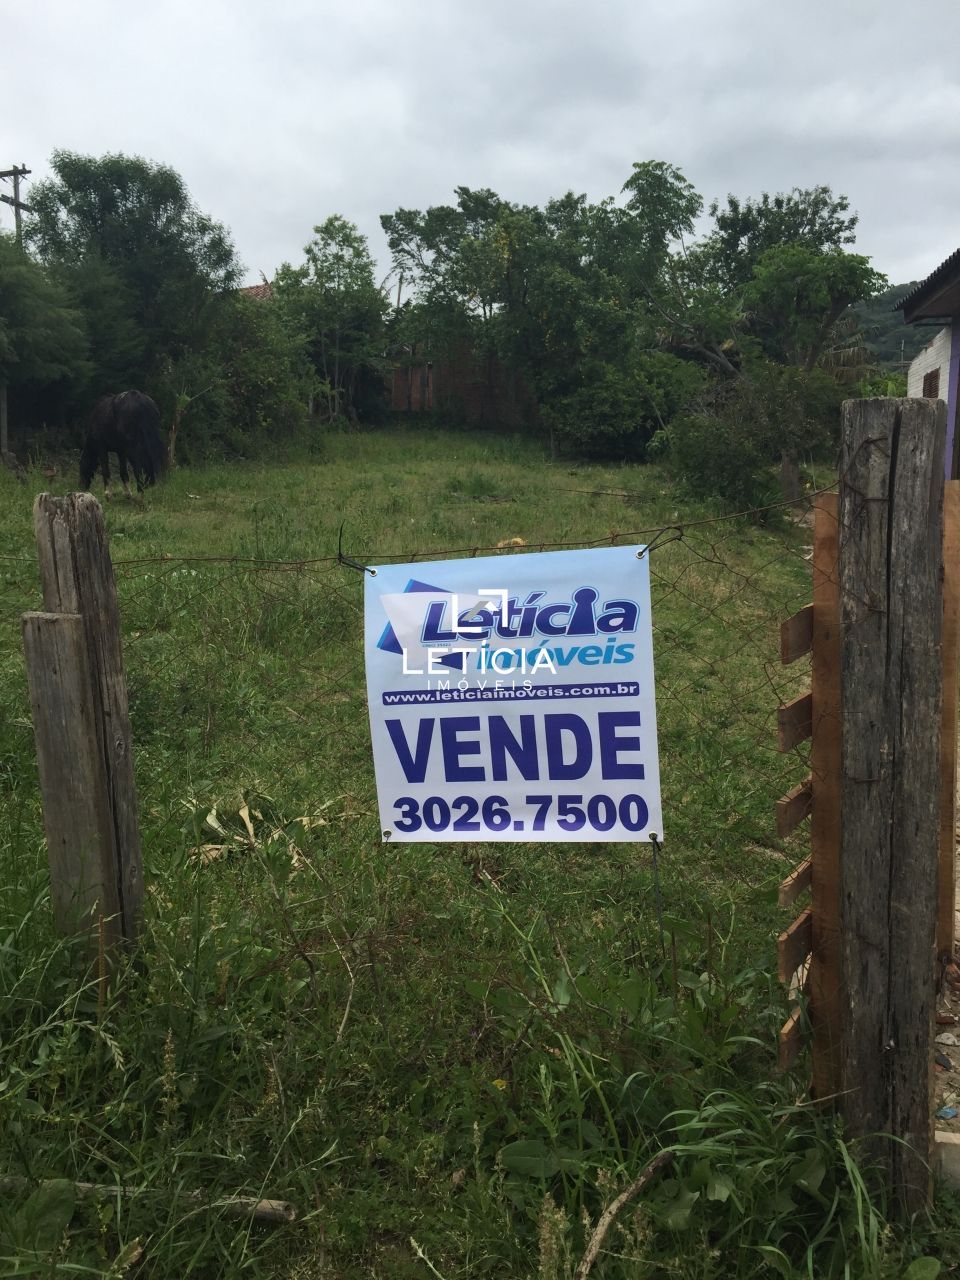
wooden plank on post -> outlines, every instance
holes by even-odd
[[[78,614],[24,613],[22,628],[50,868],[55,925],[60,932],[70,934],[89,930],[103,914],[108,938],[119,935],[119,897],[113,868],[112,835],[102,757],[98,743],[98,730],[83,621]]]
[[[801,1023],[801,1010],[799,1006],[795,1006],[781,1029],[778,1039],[778,1064],[781,1071],[789,1070],[795,1063],[803,1045],[803,1033]]]
[[[810,987],[810,1011],[812,1034],[812,1090],[815,1098],[824,1099],[835,1095],[839,1086],[839,1047],[842,1023],[840,992],[839,905],[841,730],[840,691],[840,636],[838,558],[838,494],[819,495],[815,510],[813,570],[814,618],[812,657],[813,733],[811,751],[812,803],[811,820],[811,902],[813,917]]]
[[[143,894],[143,874],[132,757],[132,738],[122,657],[116,587],[100,504],[88,493],[78,493],[61,498],[40,494],[34,505],[34,522],[45,610],[52,613],[78,613],[83,621],[92,676],[92,690],[111,821],[113,865],[116,873],[122,937],[132,940],[136,935]]]
[[[943,698],[941,728],[940,843],[938,890],[937,952],[942,957],[952,957],[956,938],[956,891],[955,872],[957,807],[956,803],[958,712],[958,665],[960,661],[960,480],[950,480],[945,483],[944,499],[943,596]]]
[[[943,591],[943,484],[946,414],[944,402],[919,398],[850,400],[843,405],[840,508],[840,568],[842,696],[841,971],[844,1024],[840,1050],[840,1101],[848,1134],[865,1142],[865,1156],[881,1170],[890,1201],[912,1214],[928,1202],[933,1151],[930,1092],[940,831]]]
[[[813,605],[809,604],[790,617],[783,621],[780,628],[781,660],[782,665],[788,665],[811,651],[813,630]]]
[[[812,801],[812,778],[810,775],[776,802],[776,827],[778,837],[785,838],[810,814]]]
[[[788,983],[810,953],[812,946],[812,911],[808,908],[778,937],[778,975],[781,982]]]
[[[793,872],[780,883],[778,893],[778,906],[787,907],[793,904],[799,896],[811,886],[812,876],[812,860],[808,858],[795,868]]]
[[[778,743],[780,753],[785,752],[812,736],[812,696],[809,692],[799,696],[788,703],[778,708]]]

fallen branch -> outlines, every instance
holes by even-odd
[[[296,1206],[287,1201],[246,1197],[228,1197],[222,1200],[205,1200],[202,1192],[179,1192],[178,1198],[207,1209],[220,1209],[229,1216],[252,1218],[256,1220],[283,1223],[290,1223],[296,1220],[298,1213]],[[120,1196],[131,1198],[155,1192],[156,1189],[77,1182],[73,1184],[78,1197],[99,1200],[105,1200]],[[12,1191],[33,1190],[36,1184],[28,1178],[14,1175],[0,1176],[0,1191]],[[48,1181],[39,1185],[50,1185]]]
[[[605,1238],[617,1216],[627,1204],[637,1196],[657,1175],[673,1161],[673,1153],[669,1151],[662,1151],[650,1161],[633,1183],[606,1208],[592,1234],[580,1263],[575,1274],[574,1280],[586,1280],[603,1244]]]

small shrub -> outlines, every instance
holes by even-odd
[[[771,468],[767,441],[750,420],[741,416],[719,416],[705,412],[681,415],[671,423],[658,447],[666,446],[670,467],[693,496],[701,498],[719,497],[742,509],[761,507],[776,501],[778,496],[776,480]]]
[[[626,369],[607,363],[599,365],[577,390],[544,409],[543,414],[558,443],[570,452],[591,458],[643,459],[647,445],[656,430],[703,390],[704,376],[697,366],[664,353],[642,355]]]
[[[652,443],[651,454],[664,457],[686,489],[696,498],[715,497],[743,509],[766,506],[788,495],[781,493],[773,466],[786,458],[796,466],[802,457],[825,457],[835,448],[842,391],[832,377],[821,370],[806,371],[755,359],[738,381],[715,385],[695,412],[679,415]]]
[[[856,395],[861,398],[882,397],[907,397],[907,379],[905,374],[891,371],[876,371],[872,375],[865,377],[859,381],[856,387]]]

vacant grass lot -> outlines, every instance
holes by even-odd
[[[897,1276],[923,1250],[959,1264],[956,1205],[942,1201],[936,1246],[922,1223],[907,1237],[884,1229],[840,1133],[802,1104],[803,1080],[776,1076],[775,1041],[787,1004],[775,981],[776,885],[804,847],[772,838],[772,802],[806,772],[803,758],[776,755],[774,709],[806,676],[779,666],[777,622],[810,598],[809,528],[775,515],[763,526],[683,503],[657,468],[551,465],[531,441],[438,431],[330,436],[320,459],[294,464],[245,463],[179,471],[142,506],[117,498],[105,510],[120,592],[148,889],[143,944],[103,991],[79,952],[54,939],[18,615],[40,604],[30,525],[34,492],[71,489],[73,476],[0,477],[0,1175],[60,1180],[38,1192],[10,1183],[0,1206],[0,1276],[546,1277],[572,1277],[601,1211],[662,1146],[677,1149],[673,1169],[619,1215],[590,1274],[596,1277]],[[363,677],[360,573],[335,562],[340,524],[345,552],[362,563],[467,554],[479,547],[645,541],[664,525],[685,531],[651,552],[665,841],[656,876],[648,845],[381,845],[375,806]],[[291,1199],[301,1212],[295,1225],[266,1226],[228,1216],[216,1203],[233,1194]],[[135,1193],[77,1198],[75,1181],[132,1189]]]

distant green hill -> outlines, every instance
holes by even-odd
[[[909,363],[937,331],[928,326],[904,325],[902,312],[893,310],[897,302],[914,289],[919,282],[913,281],[891,286],[882,294],[870,302],[858,304],[854,309],[859,319],[867,346],[874,354],[878,362],[885,367],[896,368],[902,362]]]

